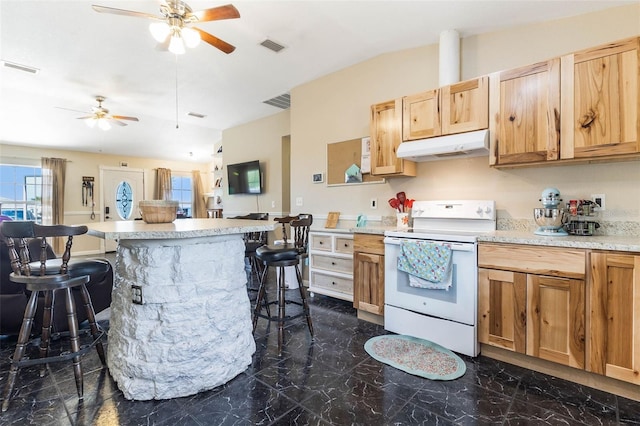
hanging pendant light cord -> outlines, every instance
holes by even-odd
[[[178,116],[178,55],[175,55],[175,66],[176,64],[175,73],[175,94],[176,114],[176,129],[179,129]]]

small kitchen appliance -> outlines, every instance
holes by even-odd
[[[565,228],[570,235],[574,235],[589,236],[594,235],[596,229],[600,228],[600,224],[594,220],[594,216],[597,216],[596,208],[599,206],[591,200],[571,200],[567,205],[570,217],[568,222],[565,226]]]
[[[560,206],[561,199],[559,190],[555,188],[547,188],[542,191],[540,200],[543,204],[543,208],[534,208],[534,219],[539,228],[534,232],[536,235],[551,236],[567,236],[568,234],[564,228],[569,218],[569,216],[565,209]]]

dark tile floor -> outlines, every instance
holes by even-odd
[[[257,350],[248,369],[225,385],[190,397],[156,401],[129,401],[125,399],[93,351],[82,359],[85,372],[84,402],[78,402],[71,367],[67,363],[50,365],[44,379],[38,376],[36,369],[25,369],[20,372],[9,410],[0,416],[0,425],[303,425],[391,425],[416,424],[431,425],[486,424],[615,425],[640,424],[640,403],[483,357],[475,358],[463,357],[467,367],[466,375],[454,381],[432,381],[410,375],[374,360],[363,350],[364,343],[371,337],[385,333],[383,327],[359,320],[349,303],[317,295],[310,303],[316,338],[312,341],[302,317],[291,322],[286,329],[285,350],[281,357],[277,357],[277,328],[261,319],[256,334]],[[4,388],[10,355],[15,339],[0,339],[0,386]]]

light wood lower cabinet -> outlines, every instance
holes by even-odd
[[[590,257],[591,263],[590,294],[590,321],[589,358],[587,370],[621,380],[640,385],[640,255],[610,252],[592,252]]]
[[[502,244],[480,244],[479,249],[479,302],[478,334],[479,342],[578,368],[584,368],[585,358],[585,278],[586,254],[583,250],[548,248]]]
[[[356,309],[379,315],[384,315],[384,247],[383,236],[364,234],[355,234],[354,241],[354,284],[353,305]]]

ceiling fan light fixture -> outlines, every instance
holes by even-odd
[[[185,44],[189,48],[195,48],[200,42],[201,38],[199,33],[195,30],[191,28],[185,27],[181,29],[181,34]]]
[[[184,42],[179,29],[174,29],[171,36],[168,49],[170,52],[176,54],[176,55],[185,53],[185,47]]]
[[[98,124],[98,126],[101,130],[106,131],[110,129],[111,127],[107,119],[101,118],[97,120]]]
[[[164,42],[171,33],[171,29],[166,22],[154,22],[149,25],[149,29],[152,36],[156,41],[160,43]]]
[[[97,120],[94,118],[90,118],[85,120],[86,125],[90,128],[94,128],[96,124]]]

